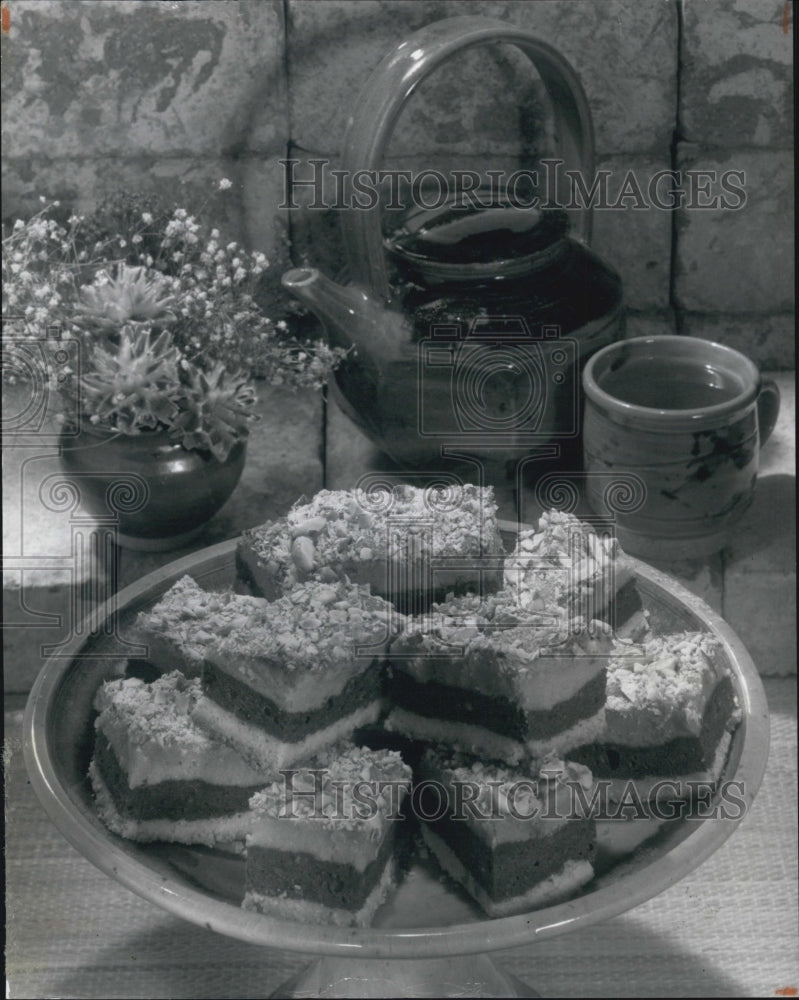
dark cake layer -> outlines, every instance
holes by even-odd
[[[360,872],[348,864],[319,860],[309,853],[285,851],[253,845],[247,847],[246,880],[248,890],[273,897],[304,900],[351,911],[359,911],[379,880],[393,851],[395,836],[390,828],[376,857]]]
[[[202,680],[204,693],[218,705],[249,724],[262,728],[265,732],[286,742],[299,742],[308,735],[328,726],[358,709],[380,699],[383,694],[383,674],[378,660],[373,661],[366,670],[351,678],[340,693],[327,699],[320,707],[297,713],[284,712],[276,703],[220,669],[210,660],[206,659],[203,666]]]
[[[138,821],[161,819],[170,820],[195,820],[247,811],[249,799],[261,786],[222,786],[195,779],[183,781],[169,780],[150,785],[143,785],[133,789],[129,787],[126,776],[105,734],[97,733],[94,758],[101,777],[113,799],[118,812],[126,818]]]
[[[590,768],[596,778],[636,779],[657,776],[676,777],[680,775],[704,771],[712,765],[717,748],[735,706],[732,682],[725,676],[719,683],[710,698],[705,710],[700,735],[677,738],[660,745],[641,747],[611,743],[593,744],[569,751],[569,758]]]
[[[594,854],[595,825],[592,820],[569,820],[550,835],[498,844],[494,848],[473,832],[468,824],[462,820],[451,820],[446,818],[427,824],[450,848],[473,878],[494,902],[522,895],[553,874],[559,872],[568,861],[584,860],[591,862]]]
[[[433,681],[420,683],[401,669],[394,669],[390,687],[390,694],[394,704],[421,716],[480,726],[515,740],[544,739],[559,734],[584,719],[595,715],[605,704],[606,671],[602,670],[572,697],[548,710],[524,710],[517,704],[505,698],[489,696],[477,691],[463,689]]]

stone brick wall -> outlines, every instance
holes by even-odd
[[[208,200],[226,231],[272,254],[280,250],[282,232],[290,231],[295,256],[337,270],[341,259],[336,212],[281,211],[286,154],[300,161],[298,174],[316,157],[337,165],[345,122],[359,89],[381,57],[408,33],[443,17],[466,13],[492,16],[525,26],[559,49],[576,68],[589,98],[596,132],[597,168],[609,171],[611,196],[631,170],[643,188],[658,170],[739,171],[746,202],[737,209],[680,207],[675,212],[627,207],[595,212],[594,247],[622,272],[633,333],[678,331],[712,337],[743,348],[766,368],[793,368],[792,31],[790,6],[779,0],[604,0],[183,0],[7,0],[11,26],[3,38],[4,159],[3,217],[31,212],[41,192],[85,211],[111,191],[156,189],[194,209]],[[547,107],[528,65],[505,50],[482,48],[430,79],[408,103],[387,156],[391,164],[528,167],[547,146]],[[233,197],[219,195],[215,187],[223,175],[234,181]]]

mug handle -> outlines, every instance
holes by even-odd
[[[757,402],[760,443],[761,447],[767,441],[774,429],[779,414],[781,397],[777,383],[771,379],[766,379],[761,382]]]

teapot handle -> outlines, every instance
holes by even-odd
[[[377,170],[382,162],[387,144],[405,102],[417,87],[434,69],[465,48],[484,43],[506,42],[514,45],[527,55],[539,73],[553,105],[555,132],[559,156],[564,162],[564,169],[580,170],[590,178],[594,167],[594,139],[590,109],[579,78],[567,60],[553,48],[526,30],[511,23],[475,16],[461,16],[438,21],[415,32],[384,58],[369,77],[348,119],[342,159],[345,176],[350,176],[359,170]],[[378,204],[368,209],[352,209],[342,214],[342,230],[349,271],[353,282],[388,301],[390,293]],[[591,208],[586,206],[581,213],[577,236],[587,244],[591,236]]]

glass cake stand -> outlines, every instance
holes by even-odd
[[[759,675],[740,638],[714,611],[668,576],[632,560],[651,626],[658,632],[707,629],[720,639],[743,714],[734,735],[722,778],[738,782],[744,806],[736,817],[695,820],[609,822],[598,824],[596,876],[574,899],[507,918],[488,919],[422,857],[416,860],[393,898],[381,908],[372,928],[350,929],[286,921],[242,910],[243,862],[240,855],[199,847],[128,842],[109,832],[95,815],[87,773],[93,745],[93,697],[102,681],[124,673],[126,658],[138,652],[125,645],[126,628],[140,610],[153,604],[178,579],[188,573],[209,590],[229,586],[234,580],[235,539],[178,560],[123,590],[92,619],[105,625],[91,633],[88,624],[46,662],[32,689],[24,720],[24,752],[31,781],[46,811],[69,842],[101,870],[143,897],[182,918],[243,941],[322,957],[273,995],[297,997],[522,997],[539,995],[491,961],[489,952],[532,943],[613,917],[660,893],[698,866],[724,842],[752,802],[762,779],[768,754],[769,730],[766,700]]]

